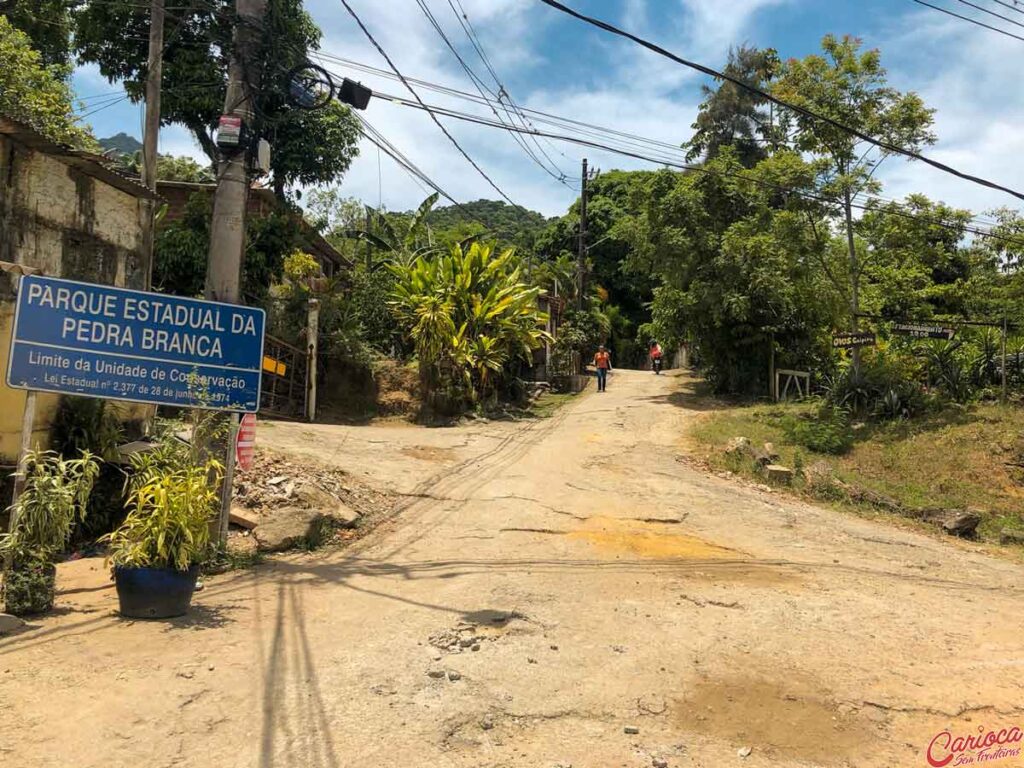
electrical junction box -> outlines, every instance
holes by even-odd
[[[254,166],[256,170],[264,174],[269,174],[271,167],[271,144],[265,139],[260,139],[257,144],[255,162]]]
[[[243,123],[242,118],[228,115],[222,115],[219,120],[216,136],[216,142],[217,146],[223,149],[237,149],[242,146],[244,139],[245,127]]]

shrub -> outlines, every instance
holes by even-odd
[[[0,535],[0,557],[5,565],[4,584],[4,602],[7,611],[17,615],[46,611],[52,607],[55,593],[55,572],[53,561],[68,543],[75,523],[86,517],[89,498],[99,470],[99,463],[86,451],[78,460],[67,460],[53,452],[33,452],[28,455],[24,488],[11,509],[11,531]]]
[[[822,406],[816,415],[787,419],[783,424],[787,440],[817,453],[840,455],[849,451],[853,444],[853,434],[847,414],[840,409],[829,406]]]
[[[172,568],[183,571],[200,562],[208,555],[211,521],[219,505],[218,487],[221,475],[220,463],[210,460],[205,465],[161,469],[152,465],[133,476],[128,503],[129,514],[119,528],[104,538],[111,546],[110,558],[116,566],[133,567]]]
[[[79,459],[67,460],[55,452],[36,452],[28,454],[24,489],[11,509],[12,530],[0,536],[0,556],[17,566],[51,562],[67,544],[76,521],[85,518],[89,498],[99,470],[99,464],[91,454],[84,451]]]

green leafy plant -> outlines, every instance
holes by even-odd
[[[784,422],[784,430],[788,441],[802,446],[816,453],[839,455],[848,452],[853,444],[853,434],[847,413],[840,409],[825,405],[814,415],[789,419]]]
[[[220,501],[219,489],[224,470],[221,463],[205,454],[203,446],[221,444],[226,438],[228,426],[221,413],[193,408],[189,413],[187,422],[163,421],[156,424],[156,442],[152,449],[131,455],[131,471],[126,484],[126,516],[119,528],[99,539],[110,546],[108,557],[116,566],[187,569],[203,560],[209,554],[212,519],[218,510]],[[185,429],[191,434],[191,441],[179,439],[178,434]],[[196,398],[202,401],[204,396],[200,391]]]
[[[497,255],[492,247],[474,243],[469,247],[454,246],[448,253],[417,257],[409,266],[389,265],[397,280],[391,298],[391,306],[414,343],[419,366],[425,409],[429,414],[451,415],[460,411],[468,404],[489,397],[500,382],[512,378],[508,363],[526,358],[548,337],[543,328],[547,317],[538,307],[539,289],[521,281],[520,262],[511,248]]]
[[[13,529],[0,536],[0,555],[15,567],[39,563],[51,563],[67,544],[75,522],[85,518],[89,498],[99,471],[99,465],[91,453],[83,452],[79,459],[69,460],[52,451],[34,451],[28,455],[24,489],[10,509]]]
[[[222,474],[221,464],[211,459],[201,465],[181,467],[169,466],[149,457],[138,462],[136,473],[131,480],[128,504],[129,513],[122,525],[103,539],[110,545],[109,559],[117,566],[130,567],[171,568],[183,571],[202,561],[208,553],[210,541],[210,522],[218,507],[219,501],[218,487]]]

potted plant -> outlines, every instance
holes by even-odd
[[[26,474],[23,490],[9,510],[11,523],[9,532],[0,535],[0,553],[4,566],[4,603],[6,612],[16,615],[39,613],[52,609],[55,593],[55,559],[68,544],[75,522],[85,518],[89,497],[99,471],[99,464],[89,452],[83,451],[79,459],[69,460],[52,451],[33,451],[26,457]]]
[[[199,573],[199,565],[208,554],[212,520],[219,508],[219,487],[222,474],[221,464],[213,460],[199,463],[192,453],[166,440],[156,451],[132,456],[133,472],[128,484],[127,517],[115,531],[100,539],[109,543],[108,559],[113,563],[121,616],[135,618],[168,618],[185,614],[189,607]]]

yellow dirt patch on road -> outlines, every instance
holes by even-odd
[[[424,446],[418,445],[416,446],[407,446],[400,449],[401,453],[412,458],[434,462],[440,462],[453,461],[456,457],[456,453],[453,449],[444,447]]]
[[[696,537],[671,531],[665,523],[651,523],[607,517],[590,518],[580,529],[568,533],[568,538],[586,541],[598,549],[625,552],[642,557],[666,559],[670,558],[691,559],[718,559],[735,558],[738,552],[709,543]]]
[[[675,708],[675,723],[685,731],[700,733],[728,741],[736,748],[750,747],[760,754],[827,765],[857,764],[857,759],[877,738],[872,723],[859,712],[820,698],[809,690],[794,688],[773,682],[749,678],[730,680],[702,680]]]

